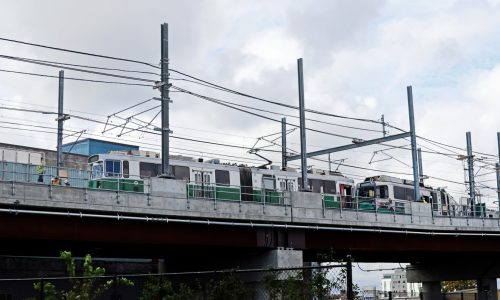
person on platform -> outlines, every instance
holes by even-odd
[[[40,164],[37,166],[38,180],[39,183],[43,183],[44,179],[44,173],[43,156],[40,161]]]

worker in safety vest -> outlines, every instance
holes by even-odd
[[[43,177],[45,176],[43,176],[44,172],[43,159],[42,157],[40,163],[37,167],[38,178],[38,182],[43,183],[44,179]]]
[[[55,176],[52,180],[52,185],[60,185],[60,180],[58,176]]]

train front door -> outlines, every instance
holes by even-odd
[[[350,185],[340,184],[339,185],[339,189],[340,199],[341,203],[340,204],[342,208],[351,208],[352,206],[352,196],[351,198],[352,192],[352,188]]]

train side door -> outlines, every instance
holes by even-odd
[[[214,188],[213,187],[212,178],[213,176],[212,171],[200,170],[193,170],[194,180],[195,180],[194,191],[194,195],[195,197],[204,198],[213,198],[214,194],[213,192]]]
[[[341,207],[344,208],[345,206],[345,190],[346,192],[345,185],[343,184],[339,184],[340,203]]]

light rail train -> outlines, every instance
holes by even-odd
[[[235,201],[246,201],[263,202],[271,204],[281,204],[284,200],[284,192],[301,190],[301,174],[293,169],[282,170],[277,166],[261,168],[232,164],[222,164],[216,159],[205,161],[183,156],[170,156],[170,175],[177,179],[187,181],[187,197]],[[340,208],[405,213],[410,201],[416,201],[412,181],[384,175],[369,177],[355,186],[354,180],[339,173],[313,169],[309,171],[308,180],[311,192],[321,194],[326,208]],[[141,151],[113,151],[107,154],[100,154],[89,157],[91,176],[89,183],[90,188],[139,192],[147,192],[145,179],[161,175],[161,159],[157,153]],[[431,204],[433,212],[440,215],[456,214],[457,202],[443,189],[436,189],[420,184],[421,199],[416,200]]]

